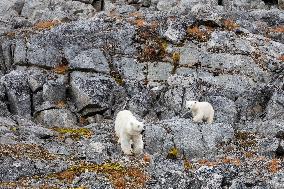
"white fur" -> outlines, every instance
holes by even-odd
[[[211,124],[213,122],[214,114],[214,110],[211,104],[207,102],[189,101],[187,101],[186,104],[186,108],[188,108],[191,112],[193,117],[193,121],[196,122],[201,122],[205,121],[209,124]]]
[[[143,143],[142,136],[141,132],[145,129],[143,123],[138,121],[129,110],[123,110],[118,113],[116,117],[115,124],[115,132],[118,138],[119,138],[118,141],[121,145],[122,150],[125,154],[130,155],[135,154],[139,154],[143,153]],[[133,145],[133,150],[131,147],[131,142]]]

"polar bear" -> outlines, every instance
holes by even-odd
[[[194,123],[195,122],[201,122],[205,121],[209,124],[211,124],[213,122],[214,114],[214,110],[211,104],[207,102],[190,101],[186,101],[186,108],[190,110],[192,114]]]
[[[118,138],[118,143],[120,143],[123,152],[128,155],[138,154],[142,154],[144,143],[143,145],[142,135],[145,130],[144,129],[144,125],[143,123],[138,121],[129,110],[123,110],[119,112],[118,113],[115,120],[115,132]],[[132,151],[131,144],[133,144],[133,149]]]

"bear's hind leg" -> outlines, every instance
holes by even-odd
[[[213,116],[211,116],[207,118],[207,122],[208,124],[212,124],[213,122]]]
[[[133,150],[134,154],[142,154],[143,152],[144,143],[143,142],[142,135],[138,135],[138,136],[133,137]]]
[[[199,123],[201,123],[203,120],[203,115],[201,114],[196,114],[194,118],[193,116],[193,121]]]
[[[124,137],[120,138],[121,146],[122,151],[126,154],[128,155],[132,155],[133,154],[131,146],[130,139],[129,137],[123,136]]]

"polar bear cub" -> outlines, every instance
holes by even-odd
[[[207,102],[190,101],[186,101],[186,108],[190,110],[192,114],[194,123],[195,122],[201,122],[205,121],[209,124],[211,124],[213,122],[214,114],[214,110],[211,104]]]
[[[142,135],[145,130],[144,129],[144,125],[143,123],[138,121],[129,110],[122,110],[117,114],[115,122],[115,132],[118,138],[118,143],[120,143],[123,152],[128,155],[137,154],[141,154],[143,151],[143,145]],[[133,148],[132,150],[131,144],[133,144]]]

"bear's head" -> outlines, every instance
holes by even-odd
[[[186,101],[186,103],[185,107],[191,111],[193,111],[195,109],[195,105],[199,102],[197,101]]]
[[[144,130],[145,132],[144,125],[143,123],[136,120],[131,120],[130,122],[129,120],[128,130],[129,134],[134,135],[136,135],[143,134]]]

